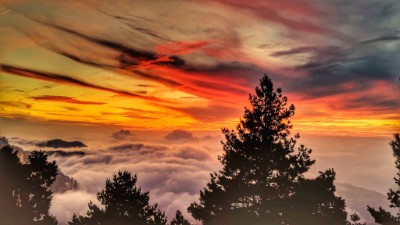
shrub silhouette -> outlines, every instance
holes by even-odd
[[[114,174],[112,180],[108,179],[106,181],[105,189],[97,193],[97,197],[98,199],[104,207],[104,209],[99,208],[99,207],[91,202],[89,204],[89,209],[86,216],[80,216],[74,215],[70,225],[126,225],[130,224],[147,225],[166,225],[167,221],[164,213],[157,209],[157,205],[149,205],[149,192],[142,193],[141,188],[136,187],[137,175],[133,176],[127,171],[120,171],[116,174]]]
[[[396,161],[395,162],[397,170],[398,170],[397,177],[394,178],[396,185],[397,183],[398,189],[396,190],[389,190],[388,194],[388,199],[390,202],[390,208],[397,208],[397,215],[393,215],[389,212],[386,211],[381,207],[377,210],[369,206],[368,205],[368,210],[377,223],[385,225],[400,225],[400,135],[395,133],[394,140],[390,144]]]
[[[48,225],[57,224],[55,217],[49,214],[49,210],[52,197],[52,192],[50,188],[56,178],[57,172],[56,162],[47,162],[47,155],[43,152],[34,151],[29,155],[27,164],[22,164],[15,150],[10,146],[4,146],[0,151],[0,179],[1,183],[0,188],[0,224],[11,225]]]
[[[355,214],[350,215],[350,221],[352,221],[348,223],[351,225],[366,225],[366,223],[364,223],[360,222],[361,218],[357,215],[359,214],[353,213]]]
[[[176,212],[175,218],[171,221],[170,225],[191,225],[191,223],[183,217],[182,212],[178,210]]]
[[[315,161],[310,158],[311,150],[302,145],[295,149],[296,142],[300,135],[290,136],[291,124],[289,120],[295,113],[295,106],[287,104],[287,97],[283,96],[280,88],[275,90],[271,79],[265,75],[260,81],[260,86],[255,88],[255,94],[249,96],[251,108],[245,108],[244,116],[235,130],[222,129],[225,139],[223,146],[224,154],[218,158],[223,165],[223,169],[217,173],[213,173],[207,187],[200,192],[200,203],[192,203],[188,209],[194,218],[201,221],[204,225],[283,224],[314,224],[318,225],[331,224],[347,224],[344,200],[334,195],[335,189],[333,182],[336,175],[332,169],[322,173],[316,179],[305,179],[304,175]]]

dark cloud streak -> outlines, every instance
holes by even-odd
[[[123,96],[138,98],[150,100],[155,100],[159,102],[165,102],[167,101],[156,98],[148,96],[144,96],[130,92],[113,89],[108,88],[93,84],[74,78],[64,75],[46,72],[32,70],[30,69],[22,68],[4,64],[0,64],[0,71],[19,76],[26,77],[43,80],[48,81],[73,85],[89,88],[110,92]]]
[[[331,46],[312,49],[306,49],[311,55],[304,64],[298,65],[290,69],[292,69],[309,74],[299,83],[292,81],[292,86],[300,88],[306,92],[310,90],[322,87],[332,87],[349,82],[355,82],[364,84],[379,80],[390,82],[396,77],[397,72],[400,68],[394,59],[400,56],[398,52],[394,51],[389,51],[382,49],[377,49],[373,51],[366,51],[362,45],[356,45],[349,48],[345,48],[337,46]],[[285,52],[274,53],[280,55],[294,53],[305,50],[293,49]],[[319,96],[318,93],[313,93],[315,97]],[[343,91],[338,89],[337,93]]]
[[[55,101],[69,103],[87,105],[102,105],[107,103],[102,102],[86,101],[78,100],[74,98],[70,97],[62,96],[44,95],[42,96],[38,96],[32,97],[30,98],[35,100],[50,101]]]
[[[375,38],[367,40],[361,42],[361,44],[368,44],[380,42],[397,41],[399,41],[400,39],[400,32],[398,31],[396,32],[391,34],[385,35]]]
[[[53,44],[49,45],[42,45],[42,47],[59,54],[79,63],[104,69],[115,71],[124,75],[130,75],[135,74],[171,86],[176,86],[181,84],[174,80],[152,74],[141,69],[140,65],[143,61],[151,64],[174,67],[181,67],[185,65],[185,61],[178,56],[175,55],[167,57],[167,60],[160,60],[160,58],[166,57],[149,51],[141,51],[124,45],[119,43],[103,39],[92,37],[71,29],[63,27],[50,23],[49,23],[29,17],[28,18],[38,23],[52,28],[69,34],[90,42],[91,43],[103,47],[109,48],[111,50],[115,50],[121,54],[114,59],[120,64],[118,66],[109,64],[100,63],[97,61],[81,57],[67,52],[57,47]],[[149,35],[150,31],[146,33]],[[144,32],[143,28],[141,32]]]
[[[71,29],[66,28],[61,26],[41,21],[34,18],[28,17],[32,20],[39,23],[67,33],[81,38],[90,42],[95,43],[101,46],[116,50],[125,54],[139,61],[144,60],[153,60],[157,59],[157,56],[153,53],[150,52],[137,50],[118,43],[103,39],[95,38],[76,31]]]
[[[313,52],[313,51],[317,50],[318,47],[312,46],[307,46],[303,47],[299,47],[287,50],[274,52],[269,55],[277,57],[291,55],[305,53]]]

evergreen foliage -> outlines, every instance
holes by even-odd
[[[397,186],[397,190],[390,189],[387,195],[390,202],[390,207],[397,210],[397,215],[393,215],[389,212],[386,211],[381,207],[377,210],[369,206],[368,205],[368,210],[377,223],[385,225],[400,225],[400,135],[395,133],[394,139],[390,144],[392,148],[393,154],[395,158],[395,163],[397,171],[398,169],[397,175],[394,179]]]
[[[98,199],[104,207],[104,210],[91,202],[89,204],[89,209],[85,216],[80,216],[74,215],[72,221],[68,224],[73,225],[130,225],[134,224],[141,225],[166,225],[167,221],[164,213],[158,209],[156,204],[153,205],[149,204],[149,192],[142,192],[141,189],[136,186],[137,179],[136,175],[132,176],[128,171],[120,171],[116,174],[114,174],[112,180],[108,179],[107,178],[105,188],[96,194]]]
[[[4,146],[0,151],[0,178],[1,182],[0,189],[0,224],[9,225],[56,225],[57,222],[54,216],[50,215],[49,211],[52,195],[51,186],[56,178],[58,169],[55,162],[48,162],[47,155],[43,152],[34,151],[29,155],[27,164],[21,163],[16,151],[10,146]]]
[[[171,221],[170,225],[191,225],[191,223],[183,217],[182,212],[178,210],[176,213],[175,218]]]
[[[211,174],[211,178],[205,189],[200,192],[200,202],[192,203],[188,209],[194,218],[201,221],[205,225],[238,225],[249,224],[253,225],[264,224],[316,224],[320,225],[327,224],[347,224],[344,200],[334,195],[335,187],[333,183],[335,176],[334,170],[328,170],[315,179],[306,179],[304,175],[315,161],[310,158],[311,150],[302,145],[295,147],[299,135],[290,136],[291,124],[289,119],[295,114],[295,106],[287,104],[287,97],[283,96],[281,88],[274,89],[272,81],[267,75],[260,80],[260,86],[255,88],[255,94],[248,97],[252,108],[246,108],[243,117],[235,130],[222,129],[225,136],[223,146],[224,154],[218,158],[224,167],[220,172]]]

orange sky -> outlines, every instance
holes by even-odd
[[[41,141],[58,138],[70,141],[80,140],[89,147],[78,149],[89,153],[84,157],[54,157],[62,173],[78,180],[79,190],[54,195],[51,210],[58,220],[67,223],[74,213],[81,214],[86,211],[89,200],[95,201],[97,191],[104,186],[104,180],[114,172],[125,169],[138,174],[139,183],[171,218],[179,208],[190,219],[186,209],[191,202],[197,201],[199,192],[209,180],[210,172],[219,171],[220,165],[216,157],[222,153],[220,128],[234,129],[248,103],[248,95],[253,92],[263,74],[268,74],[296,108],[296,115],[292,118],[293,130],[302,134],[299,143],[313,149],[312,158],[317,161],[306,176],[315,177],[319,172],[333,167],[337,173],[335,183],[340,191],[341,184],[349,184],[379,192],[385,201],[385,194],[394,184],[395,169],[389,143],[395,133],[400,132],[400,6],[397,1],[353,0],[312,1],[308,0],[173,0],[151,1],[142,0],[86,1],[0,0],[0,136],[6,136],[11,144],[27,151],[36,150]],[[189,136],[174,140],[168,139],[177,129]],[[353,197],[365,207],[371,203],[369,193],[365,205],[359,195]],[[347,207],[352,210],[351,200]]]
[[[68,123],[107,125],[133,129],[162,130],[180,129],[195,130],[218,130],[222,127],[233,128],[242,114],[249,93],[253,91],[263,73],[269,74],[277,87],[282,87],[290,102],[296,105],[295,130],[304,133],[332,135],[370,136],[388,136],[400,129],[398,65],[400,44],[395,22],[400,16],[396,14],[380,23],[361,26],[362,21],[347,15],[351,13],[330,4],[315,6],[299,0],[297,4],[289,4],[285,1],[272,3],[258,1],[258,7],[250,6],[243,1],[189,1],[152,4],[143,2],[133,4],[123,1],[113,4],[90,2],[38,3],[27,1],[6,1],[0,5],[0,57],[1,61],[0,82],[0,116],[18,121],[28,120],[44,122],[57,121]]]

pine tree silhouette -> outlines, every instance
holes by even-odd
[[[350,221],[352,222],[349,222],[349,225],[366,225],[366,223],[364,223],[360,222],[361,218],[357,215],[359,214],[353,213],[355,214],[350,215]]]
[[[176,212],[175,218],[171,221],[170,225],[191,225],[191,223],[183,217],[182,212],[178,210]]]
[[[47,162],[47,155],[42,152],[35,151],[30,154],[26,164],[21,163],[16,151],[10,146],[4,146],[0,151],[0,203],[0,224],[15,225],[55,225],[57,222],[54,216],[50,215],[49,210],[52,197],[52,192],[50,188],[57,174],[57,169],[56,162]]]
[[[368,210],[377,223],[385,225],[400,225],[400,135],[395,133],[394,139],[390,144],[392,148],[393,154],[395,158],[396,169],[398,170],[397,177],[394,178],[395,182],[398,186],[397,190],[390,189],[387,195],[390,202],[390,207],[397,209],[397,215],[393,215],[389,212],[385,211],[381,206],[378,210],[376,210],[368,205]]]
[[[201,221],[204,225],[287,224],[316,224],[320,225],[329,224],[346,224],[345,201],[334,195],[335,190],[333,182],[335,174],[331,169],[313,180],[304,179],[304,175],[315,162],[310,157],[311,150],[302,145],[296,149],[295,145],[299,136],[290,137],[291,124],[289,120],[295,113],[295,106],[287,104],[287,97],[283,96],[280,88],[274,90],[272,81],[265,75],[260,81],[260,86],[255,88],[255,94],[249,96],[251,108],[245,108],[244,116],[235,130],[222,129],[226,139],[223,145],[224,154],[218,158],[223,165],[223,169],[217,173],[211,174],[211,178],[205,189],[200,192],[200,203],[192,203],[188,209],[194,218]]]
[[[137,175],[133,176],[127,171],[119,172],[113,176],[112,180],[108,179],[106,181],[105,189],[97,193],[97,197],[101,204],[105,206],[103,210],[91,202],[86,216],[80,216],[74,215],[70,225],[126,225],[130,224],[147,225],[166,225],[167,221],[164,213],[157,209],[157,205],[149,205],[149,192],[142,193],[141,188],[136,187]]]
[[[25,194],[26,202],[30,202],[31,204],[30,209],[34,209],[33,213],[35,220],[37,220],[36,224],[44,225],[57,224],[57,222],[54,216],[49,215],[49,211],[51,203],[53,193],[51,189],[51,185],[55,182],[58,171],[58,168],[55,161],[51,162],[48,162],[47,156],[44,152],[40,152],[34,151],[28,156],[30,175],[28,181],[30,185],[29,190],[26,190],[27,196]]]

